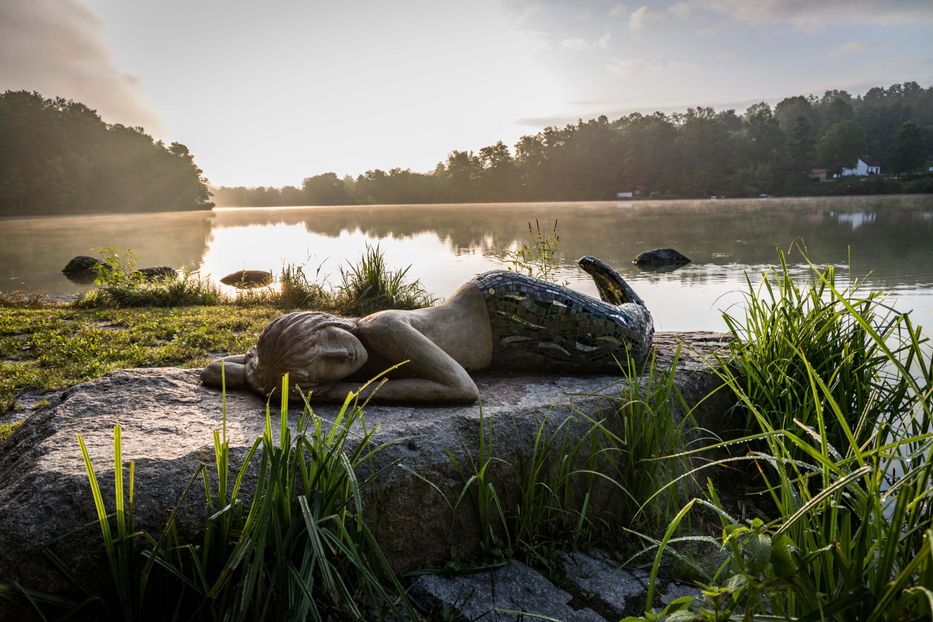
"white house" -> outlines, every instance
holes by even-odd
[[[880,166],[868,157],[863,157],[858,159],[855,167],[851,168],[843,168],[841,172],[841,176],[857,176],[880,175],[881,171]]]

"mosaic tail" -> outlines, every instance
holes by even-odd
[[[606,263],[592,256],[584,256],[578,260],[578,265],[593,278],[598,290],[601,299],[609,304],[618,305],[626,303],[634,303],[642,307],[646,306],[644,302],[618,273]]]

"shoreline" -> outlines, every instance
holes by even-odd
[[[492,206],[515,207],[524,205],[553,207],[562,205],[579,206],[591,204],[595,207],[617,204],[648,205],[661,203],[690,204],[703,203],[720,204],[791,202],[821,200],[858,200],[891,199],[897,197],[922,198],[933,198],[933,192],[903,193],[880,194],[800,195],[762,197],[724,197],[720,198],[700,197],[643,198],[639,197],[607,199],[516,201],[494,201],[401,203],[355,203],[343,204],[240,206],[219,205],[209,208],[197,208],[181,210],[124,212],[119,211],[34,214],[0,214],[0,223],[13,221],[46,219],[131,217],[151,215],[208,214],[213,216],[225,212],[263,211],[317,209],[328,210],[354,208],[374,209],[378,208],[430,207],[477,206]]]

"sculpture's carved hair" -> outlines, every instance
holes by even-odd
[[[355,334],[357,329],[357,319],[343,318],[320,312],[294,312],[279,317],[268,324],[259,337],[257,345],[247,354],[245,376],[246,382],[254,390],[266,395],[281,386],[282,376],[289,373],[289,385],[293,388],[297,385],[304,392],[314,389],[319,390],[323,388],[308,372],[312,363],[320,354],[316,347],[319,330],[334,326]]]

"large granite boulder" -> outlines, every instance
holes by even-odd
[[[113,508],[112,426],[121,424],[124,462],[136,461],[135,512],[137,527],[157,532],[200,464],[213,462],[212,432],[221,426],[221,397],[218,391],[200,385],[198,370],[163,368],[122,370],[66,390],[29,418],[0,449],[0,582],[12,582],[46,591],[65,589],[65,583],[37,550],[50,544],[67,565],[87,578],[107,572],[101,562],[97,527],[80,527],[94,521],[95,513],[76,436],[82,435],[101,480],[107,506]],[[465,558],[478,550],[480,532],[468,507],[453,514],[452,505],[464,483],[446,452],[466,464],[477,449],[481,417],[493,426],[488,442],[494,456],[514,465],[530,454],[540,422],[554,430],[567,416],[574,416],[562,433],[581,436],[591,424],[579,412],[598,417],[615,412],[619,405],[620,377],[486,376],[477,378],[482,404],[451,406],[369,405],[365,414],[367,426],[379,425],[375,441],[391,443],[379,455],[374,468],[386,467],[370,487],[366,507],[367,520],[393,566],[401,572],[438,566],[450,557],[452,547]],[[241,463],[251,442],[263,432],[265,401],[246,392],[227,395],[227,426],[233,463]],[[675,376],[687,404],[696,404],[719,384],[700,356],[686,352]],[[679,342],[701,353],[719,345],[722,336],[716,333],[660,333],[655,337],[659,363],[668,366]],[[705,428],[718,432],[729,426],[727,392],[719,391],[718,399],[704,400],[694,414]],[[197,485],[178,514],[179,534],[195,534],[204,520],[204,504]],[[515,468],[496,472],[498,494],[507,499],[518,493]],[[315,407],[315,412],[326,419],[334,417],[336,406]]]

